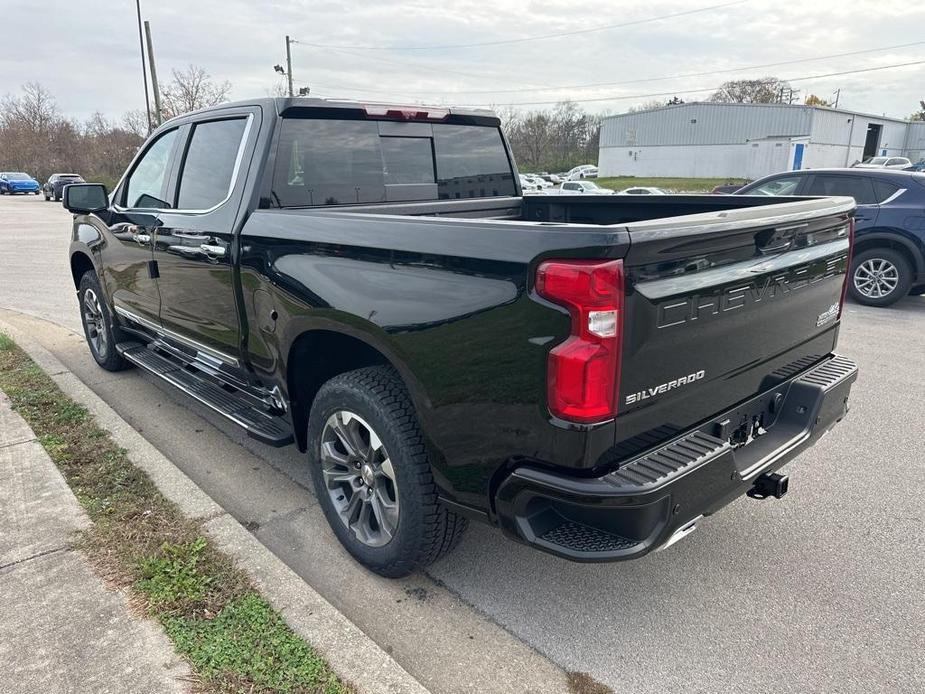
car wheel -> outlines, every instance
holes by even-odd
[[[61,201],[61,196],[59,193],[55,193],[54,196],[54,200],[57,202]]]
[[[114,325],[97,277],[94,271],[87,271],[82,277],[79,285],[78,296],[83,329],[92,356],[99,366],[108,371],[119,371],[128,367],[129,363],[123,359],[116,349],[116,344],[124,338],[118,327]]]
[[[47,193],[45,193],[44,196],[44,200],[46,201],[50,201],[51,199]]]
[[[467,526],[466,519],[450,511],[438,501],[436,486],[414,409],[403,383],[391,367],[378,366],[359,369],[336,376],[322,386],[313,402],[308,422],[308,445],[310,469],[316,496],[335,535],[349,553],[370,570],[387,577],[401,577],[436,560],[455,547]]]
[[[911,273],[908,262],[900,253],[888,248],[875,248],[859,253],[852,261],[849,291],[854,300],[864,305],[883,307],[891,305],[909,293],[911,281]]]

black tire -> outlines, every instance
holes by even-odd
[[[364,566],[383,576],[393,578],[405,576],[445,555],[456,546],[468,524],[466,519],[450,511],[438,501],[437,490],[414,408],[402,381],[392,367],[378,366],[358,369],[336,376],[323,385],[314,400],[308,422],[308,452],[312,478],[317,498],[333,531],[347,551]],[[374,430],[390,459],[395,481],[394,493],[397,504],[397,528],[385,544],[373,546],[361,540],[342,518],[324,478],[321,447],[322,437],[331,418],[343,411],[354,413]]]
[[[60,202],[61,200],[61,195],[57,193],[54,194],[54,199],[56,202]]]
[[[91,270],[84,273],[79,284],[78,294],[80,314],[86,340],[92,356],[99,366],[108,371],[120,371],[131,365],[116,350],[116,343],[125,339],[120,329],[114,325],[96,274]],[[95,320],[90,317],[93,312],[91,305],[95,303],[98,314]]]
[[[44,199],[46,202],[51,200],[47,193],[44,194]]]
[[[903,255],[889,248],[884,247],[869,249],[857,254],[852,260],[849,284],[849,292],[852,299],[861,304],[870,306],[883,307],[891,305],[908,294],[911,286],[912,275],[909,263]],[[878,279],[872,279],[871,270],[881,273]]]

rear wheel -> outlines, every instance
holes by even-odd
[[[403,384],[392,368],[381,366],[363,368],[336,376],[321,387],[313,404],[308,423],[308,439],[311,473],[317,498],[334,533],[350,554],[368,568],[386,577],[401,577],[434,561],[454,548],[467,526],[467,521],[440,504],[422,436],[412,404]]]
[[[87,271],[81,279],[78,291],[82,325],[91,354],[100,367],[109,371],[117,371],[127,368],[128,364],[116,350],[116,343],[123,338],[120,330],[113,323],[96,274],[92,271]]]
[[[902,255],[890,248],[874,248],[859,253],[852,262],[849,290],[853,299],[861,304],[880,307],[889,306],[908,294],[911,282],[911,271],[908,263]]]

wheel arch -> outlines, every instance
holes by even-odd
[[[925,258],[913,241],[899,234],[884,232],[875,232],[862,235],[856,240],[853,251],[854,258],[866,251],[877,248],[888,248],[899,253],[908,261],[914,276],[925,274]]]
[[[75,289],[79,288],[81,277],[89,270],[96,271],[95,265],[89,253],[81,250],[78,250],[71,253],[70,260],[70,265],[72,277],[74,283]]]
[[[318,391],[325,382],[342,373],[369,366],[385,365],[394,368],[406,387],[419,415],[422,395],[420,386],[402,360],[389,348],[362,335],[329,326],[305,329],[292,342],[287,353],[286,364],[286,382],[289,399],[290,413],[296,442],[300,450],[305,451],[306,445],[307,421],[312,404]],[[321,358],[311,358],[314,353]]]

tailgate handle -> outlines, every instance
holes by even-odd
[[[807,226],[806,224],[800,224],[783,227],[779,227],[772,230],[768,233],[767,231],[756,234],[755,241],[757,248],[762,254],[770,254],[788,250],[794,244],[796,237],[796,231]]]

